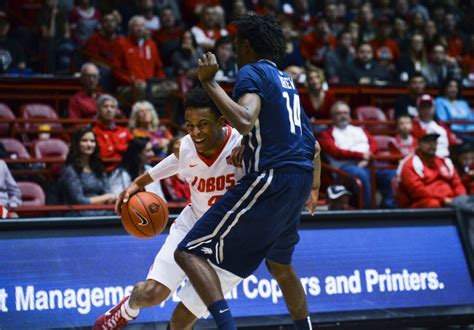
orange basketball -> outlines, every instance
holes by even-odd
[[[159,196],[150,192],[140,192],[133,195],[126,204],[122,206],[121,213],[122,222],[123,226],[128,233],[138,238],[150,238],[162,232],[166,227],[168,220],[168,209],[164,200]]]

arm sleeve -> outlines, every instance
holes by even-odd
[[[11,207],[15,207],[20,206],[22,202],[21,197],[21,192],[17,184],[7,166],[5,162],[1,165],[5,167],[5,181],[8,197],[8,206]]]
[[[148,171],[149,174],[154,181],[158,181],[165,178],[172,176],[178,173],[178,167],[179,161],[177,157],[173,154],[172,154],[162,160],[156,165]]]
[[[73,96],[69,100],[68,110],[69,118],[80,118],[80,112],[79,105],[77,101],[77,98]]]
[[[116,40],[113,44],[112,67],[112,74],[119,84],[125,85],[130,84],[132,80],[129,75],[128,69],[124,56],[125,56],[122,48],[120,45],[120,40]]]
[[[75,204],[90,204],[90,199],[84,195],[81,182],[79,176],[71,166],[66,166],[62,173],[62,187],[64,191],[67,196],[67,200]]]

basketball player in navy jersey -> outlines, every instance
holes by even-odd
[[[199,59],[198,76],[203,86],[230,123],[243,135],[244,154],[243,161],[246,174],[235,187],[224,194],[209,211],[204,214],[179,245],[175,253],[175,259],[187,275],[195,289],[213,317],[219,329],[237,329],[230,310],[223,296],[219,280],[209,261],[239,277],[245,278],[254,272],[264,258],[270,272],[276,277],[287,277],[281,289],[293,320],[297,329],[311,329],[311,325],[304,290],[291,265],[292,254],[299,237],[297,229],[304,204],[312,192],[313,185],[320,180],[313,176],[313,162],[315,151],[315,140],[309,126],[309,121],[300,107],[299,95],[292,79],[278,69],[273,61],[285,53],[286,43],[281,29],[272,16],[260,16],[247,14],[237,20],[236,55],[239,71],[233,92],[233,100],[214,80],[218,67],[215,56],[208,52]]]

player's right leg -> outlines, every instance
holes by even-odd
[[[170,229],[169,235],[157,255],[152,266],[149,271],[146,281],[137,283],[134,288],[130,296],[125,297],[122,301],[107,312],[99,317],[94,326],[94,329],[109,330],[119,329],[137,317],[141,308],[153,306],[161,303],[173,292],[177,289],[185,277],[183,270],[178,266],[174,260],[174,252],[178,244],[185,236],[193,224],[193,217],[192,212],[189,208],[185,208]]]

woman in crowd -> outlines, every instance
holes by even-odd
[[[79,204],[111,204],[115,203],[115,196],[108,191],[107,179],[102,161],[99,155],[99,149],[95,135],[91,128],[81,128],[74,134],[70,149],[65,162],[65,166],[61,172],[59,180],[59,185],[61,194],[64,204],[70,205]],[[101,210],[85,210],[83,211],[74,212],[74,215],[81,215],[85,216],[98,215],[113,214],[113,211]]]
[[[109,183],[110,189],[113,194],[117,195],[130,185],[133,180],[140,175],[151,168],[150,163],[153,156],[152,144],[148,138],[134,138],[129,144],[126,152],[121,162],[118,166],[112,173],[109,179]],[[161,187],[160,182],[154,182],[146,187],[146,191],[152,192],[164,198],[164,195]]]
[[[306,93],[301,93],[301,105],[309,118],[324,119],[329,119],[331,106],[335,103],[335,98],[332,92],[324,88],[325,84],[325,79],[323,71],[315,67],[307,68],[306,75]]]
[[[450,127],[453,132],[460,138],[467,141],[474,142],[474,136],[468,133],[474,132],[474,115],[468,103],[460,97],[460,89],[459,82],[454,79],[448,79],[441,91],[441,95],[435,99],[435,112],[438,119],[444,122],[454,120],[465,120],[472,121],[472,124],[452,124]]]
[[[155,155],[161,157],[165,157],[169,142],[173,137],[172,133],[167,128],[164,124],[160,124],[159,118],[153,105],[147,101],[143,101],[137,102],[133,105],[129,121],[129,128],[135,138],[145,137],[150,139]]]

